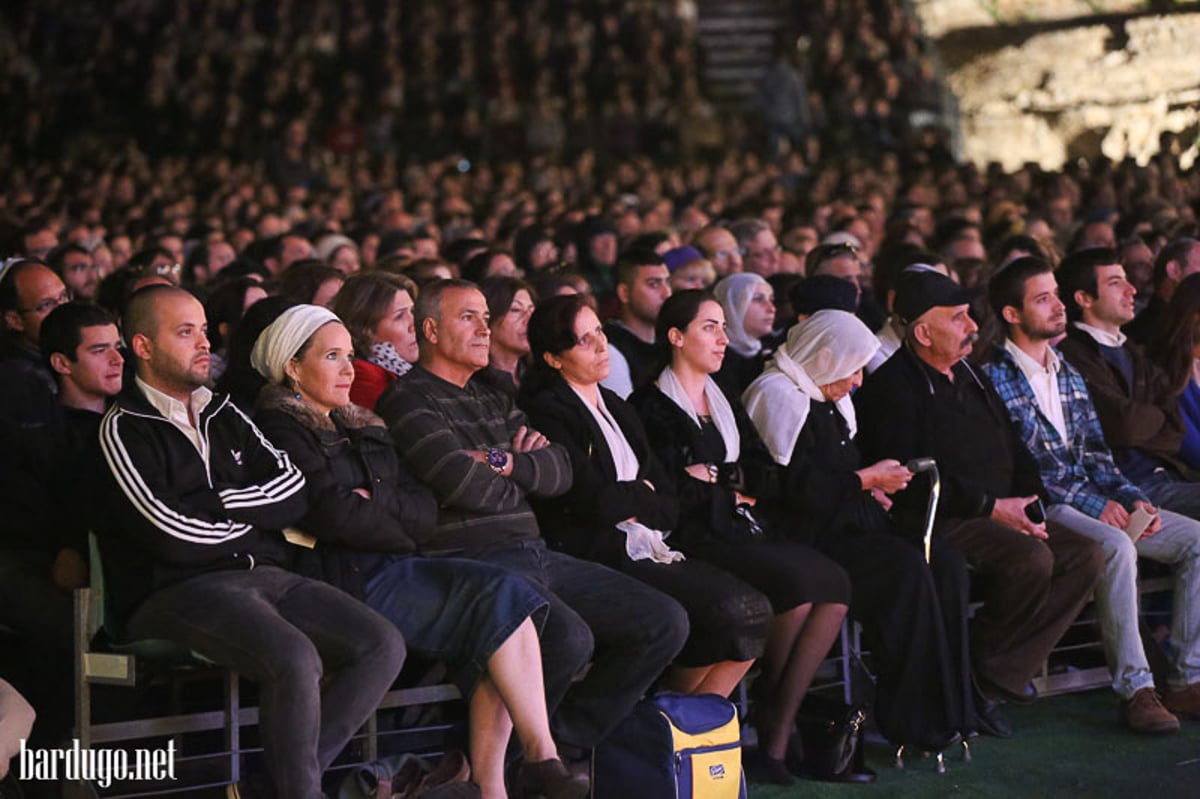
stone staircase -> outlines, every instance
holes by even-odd
[[[722,111],[740,112],[752,101],[759,77],[770,62],[772,46],[776,32],[784,26],[783,0],[697,0],[698,17],[697,30],[704,56],[702,79],[707,97]]]

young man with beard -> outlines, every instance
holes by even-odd
[[[624,253],[618,261],[615,271],[617,296],[620,303],[619,317],[606,323],[603,330],[609,341],[611,363],[610,374],[601,384],[625,399],[634,391],[651,383],[661,367],[659,350],[655,341],[655,326],[661,306],[671,294],[670,273],[662,257],[651,250],[635,250]]]
[[[1200,522],[1153,506],[1145,494],[1119,471],[1102,436],[1100,424],[1081,375],[1049,344],[1066,330],[1066,313],[1051,266],[1041,259],[1024,256],[996,273],[989,284],[989,302],[1007,328],[1007,339],[984,368],[996,386],[1021,437],[1036,460],[1050,501],[1046,517],[1094,540],[1104,549],[1106,566],[1096,594],[1107,658],[1113,673],[1113,688],[1121,698],[1122,718],[1129,727],[1140,734],[1177,732],[1180,723],[1170,710],[1192,717],[1200,712]],[[1138,630],[1137,558],[1141,556],[1169,564],[1176,570],[1172,639],[1176,649],[1165,706],[1159,699]],[[1127,530],[1135,513],[1148,515],[1149,523],[1136,541]],[[1133,296],[1122,288],[1123,274],[1114,273],[1111,292]]]
[[[100,427],[100,449],[109,472],[99,477],[98,508],[92,520],[104,555],[107,599],[120,628],[109,632],[123,639],[167,639],[260,683],[260,728],[266,765],[277,796],[321,799],[321,775],[376,706],[404,662],[405,644],[392,623],[339,589],[286,571],[286,544],[278,531],[296,522],[306,510],[305,478],[284,452],[274,447],[228,398],[208,391],[210,357],[203,306],[185,290],[156,284],[134,294],[123,317],[124,331],[138,374],[105,415]]]
[[[943,488],[933,533],[957,546],[974,569],[974,581],[985,603],[971,623],[972,659],[985,717],[999,700],[1030,702],[1037,696],[1030,683],[1052,648],[1085,604],[1103,568],[1101,552],[1093,542],[1061,526],[1029,518],[1025,509],[1044,493],[1035,462],[1022,444],[991,381],[965,361],[979,330],[969,314],[970,295],[949,278],[934,271],[903,272],[897,283],[894,311],[905,324],[905,344],[867,380],[855,397],[861,447],[866,461],[934,457],[939,468]],[[930,487],[928,479],[918,475],[906,490],[895,495],[893,513],[902,527],[921,529]]]

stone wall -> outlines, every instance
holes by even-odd
[[[911,0],[922,20],[923,28],[927,35],[938,38],[954,30],[995,25],[1011,25],[1021,23],[1083,18],[1098,13],[1126,13],[1138,11],[1146,6],[1145,0]]]
[[[1101,25],[1084,19],[1079,26],[1013,36],[1020,41],[985,52],[958,54],[958,64],[949,64],[949,81],[960,107],[964,158],[978,162],[998,161],[1010,169],[1032,160],[1048,168],[1058,168],[1066,159],[1102,153],[1116,160],[1130,155],[1143,162],[1157,151],[1161,132],[1184,133],[1187,165],[1196,158],[1197,131],[1200,127],[1200,13],[1183,13],[1166,16],[1143,16]],[[984,1],[948,0],[942,3],[919,3],[927,14],[936,6],[942,8],[939,25],[953,18],[948,13],[956,7],[990,5]],[[1063,1],[1037,4],[1042,12],[1084,3]],[[999,5],[1020,6],[1016,1]]]

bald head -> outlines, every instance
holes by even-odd
[[[196,298],[186,291],[171,286],[151,286],[135,294],[127,308],[125,336],[135,357],[139,378],[152,387],[186,404],[192,392],[209,381],[211,361],[204,308]]]
[[[141,335],[153,339],[157,331],[160,320],[159,308],[168,297],[183,297],[194,299],[193,295],[185,290],[166,283],[156,283],[140,288],[134,292],[127,304],[122,319],[122,327],[125,340],[130,343],[135,336]]]
[[[41,322],[53,309],[70,300],[70,294],[66,286],[55,272],[40,262],[31,260],[22,262],[10,267],[0,282],[0,309],[3,313],[4,325],[6,329],[18,335],[28,347],[37,349]]]

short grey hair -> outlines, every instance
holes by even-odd
[[[728,229],[737,240],[739,246],[745,247],[762,232],[771,230],[769,225],[761,219],[753,218],[742,218],[729,225]]]
[[[442,297],[445,291],[455,289],[469,289],[479,291],[479,286],[471,281],[460,279],[443,279],[426,285],[421,288],[413,308],[414,323],[419,343],[423,344],[428,343],[425,338],[423,328],[425,319],[432,319],[436,322],[440,321],[441,315]]]

